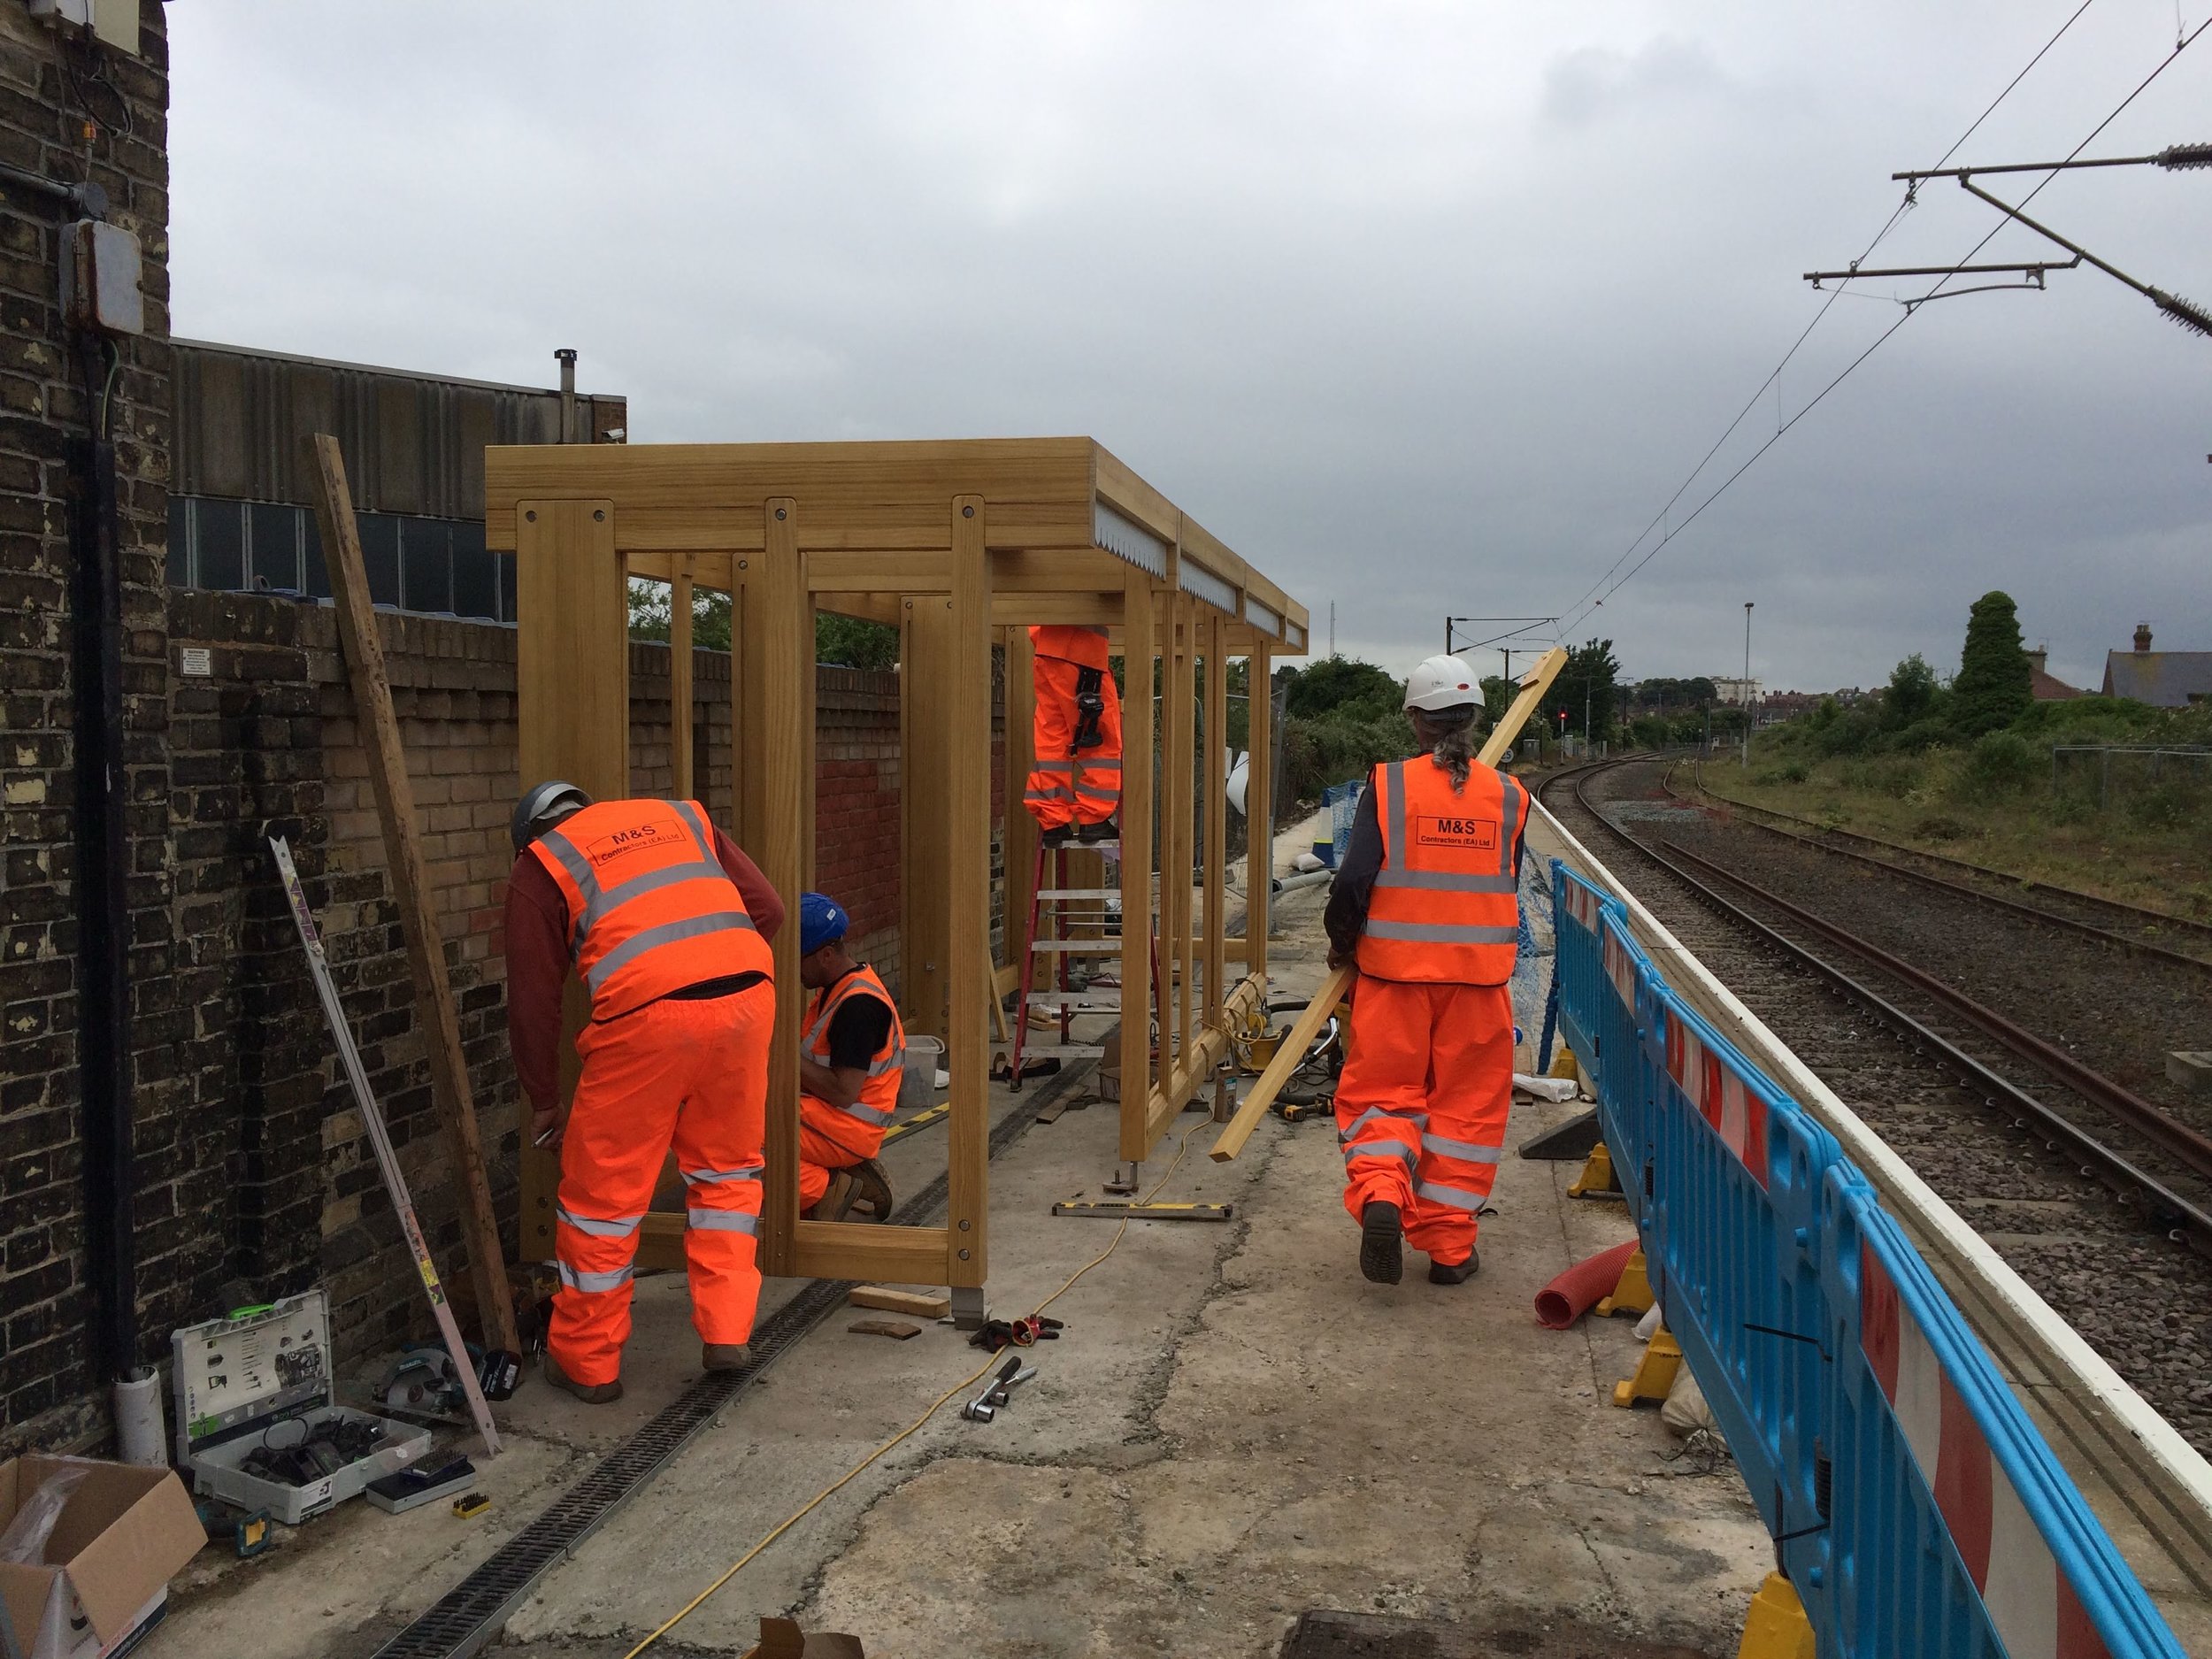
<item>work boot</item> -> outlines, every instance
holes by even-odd
[[[1464,1262],[1454,1263],[1432,1259],[1428,1273],[1430,1283],[1440,1285],[1459,1285],[1473,1277],[1479,1270],[1479,1252],[1471,1247],[1470,1254]]]
[[[1069,842],[1074,833],[1071,826],[1062,825],[1045,829],[1041,835],[1041,845],[1049,848],[1063,847]]]
[[[806,1211],[803,1218],[818,1221],[842,1221],[857,1196],[857,1183],[851,1169],[839,1169],[832,1172],[829,1185],[823,1197]]]
[[[543,1376],[549,1384],[569,1394],[587,1404],[613,1403],[623,1396],[623,1386],[619,1379],[603,1384],[583,1384],[568,1378],[549,1351],[543,1361]]]
[[[873,1223],[884,1223],[889,1220],[894,1205],[894,1197],[886,1170],[876,1158],[868,1158],[850,1169],[854,1185],[851,1210],[854,1218]]]
[[[1373,1283],[1394,1285],[1402,1281],[1402,1263],[1401,1211],[1397,1205],[1382,1201],[1370,1201],[1362,1210],[1360,1265],[1363,1277]]]
[[[709,1372],[729,1371],[741,1369],[749,1363],[749,1348],[747,1344],[703,1343],[702,1356],[703,1370]]]
[[[1119,833],[1111,818],[1099,823],[1083,825],[1077,833],[1077,839],[1080,843],[1088,844],[1116,841]]]

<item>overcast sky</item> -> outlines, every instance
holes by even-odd
[[[1933,164],[2079,0],[1858,0],[1843,7],[1741,4],[895,5],[193,0],[171,6],[173,328],[181,335],[495,380],[550,384],[555,346],[578,347],[585,387],[627,395],[634,442],[1091,434],[1311,606],[1316,636],[1400,670],[1440,645],[1444,616],[1563,613],[1632,545],[1822,304],[1800,275],[1856,257],[1901,199],[1892,170]],[[1774,687],[1870,684],[1912,649],[1952,672],[1970,600],[2002,586],[2062,676],[2089,685],[2145,618],[2162,647],[2212,649],[2212,347],[2099,273],[2055,274],[2046,294],[1977,294],[1926,306],[1591,618],[1632,675],[1738,672],[1751,599],[1754,671]],[[2174,47],[2174,0],[2099,0],[1959,155],[1982,164],[2062,157]],[[2212,174],[2136,168],[2062,176],[2032,211],[2139,278],[2212,303]],[[2178,59],[2087,154],[2132,154],[2211,137],[2212,35]],[[1901,313],[1885,280],[1839,299],[1779,380],[1786,420]],[[1932,184],[1870,263],[1955,262],[1998,219],[1953,185]],[[1772,389],[1675,511],[1677,522],[1777,426]],[[2042,257],[2043,244],[2013,228],[1979,257]]]

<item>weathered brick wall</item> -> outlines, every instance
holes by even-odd
[[[899,926],[902,902],[901,818],[898,681],[897,675],[824,666],[818,671],[817,716],[816,886],[844,905],[852,919],[849,949],[874,966],[895,995],[899,990]]]
[[[0,1442],[60,1442],[98,1433],[105,1411],[90,1370],[78,1077],[69,585],[70,443],[87,438],[96,406],[86,380],[108,381],[105,365],[89,371],[58,312],[62,226],[74,214],[59,201],[14,184],[0,184],[0,812],[7,846],[0,873]],[[47,179],[96,181],[109,194],[111,219],[141,237],[147,336],[120,342],[106,415],[118,460],[124,619],[134,1055],[140,1189],[135,1200],[146,1358],[166,1345],[157,1322],[173,1284],[206,1265],[194,1211],[210,1194],[173,1173],[173,1149],[192,1133],[195,1081],[171,1046],[181,1015],[170,976],[163,557],[168,469],[166,52],[161,5],[146,0],[140,58],[97,47],[65,49],[22,5],[0,6],[0,162]]]

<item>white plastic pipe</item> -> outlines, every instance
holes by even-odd
[[[159,1373],[154,1367],[140,1367],[115,1385],[113,1402],[119,1459],[127,1464],[165,1468],[170,1463]]]

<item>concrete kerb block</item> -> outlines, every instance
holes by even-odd
[[[2212,1097],[2212,1050],[2171,1052],[2167,1056],[2166,1071],[2169,1080],[2197,1097]]]

